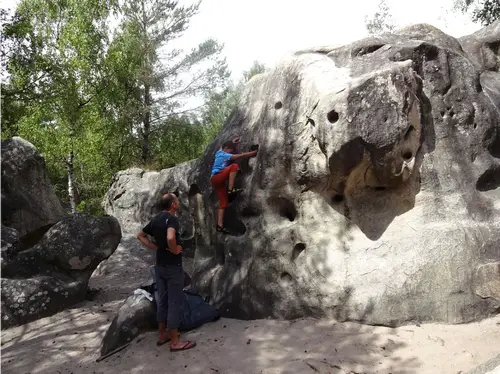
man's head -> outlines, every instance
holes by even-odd
[[[236,149],[236,145],[232,142],[234,141],[227,141],[222,145],[221,149],[225,152],[230,153],[234,153]]]
[[[162,198],[160,204],[160,208],[165,211],[176,211],[179,207],[179,201],[176,195],[172,193],[167,193],[162,196]]]

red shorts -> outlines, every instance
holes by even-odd
[[[218,208],[226,208],[228,205],[228,199],[226,186],[226,182],[229,178],[229,173],[239,171],[239,165],[235,163],[225,168],[218,173],[212,176],[210,182],[214,188],[219,198],[220,203]]]

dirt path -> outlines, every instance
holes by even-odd
[[[386,373],[463,374],[500,353],[500,315],[482,322],[462,325],[423,324],[419,326],[406,326],[395,329],[360,325],[356,323],[337,323],[331,320],[302,319],[293,321],[260,320],[246,321],[223,319],[186,334],[184,337],[196,340],[199,346],[188,352],[170,353],[167,346],[157,348],[155,332],[143,334],[124,350],[99,363],[95,362],[99,355],[100,343],[103,335],[125,297],[139,285],[150,283],[149,267],[153,260],[152,254],[137,246],[133,240],[125,238],[124,243],[107,262],[102,264],[91,279],[90,287],[103,289],[92,301],[87,301],[73,308],[29,324],[2,332],[2,373],[51,373],[155,373],[160,372],[183,373],[271,374],[298,373]]]

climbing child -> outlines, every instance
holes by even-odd
[[[234,154],[236,147],[235,143],[232,141],[226,141],[216,153],[214,163],[212,169],[210,182],[216,191],[219,198],[219,206],[216,230],[225,234],[230,233],[227,229],[223,227],[224,212],[228,204],[228,197],[232,197],[243,190],[234,187],[234,184],[237,173],[240,169],[238,163],[233,163],[228,166],[230,160],[233,161],[240,159],[253,157],[257,155],[257,150],[250,152],[238,154]],[[226,191],[226,181],[228,181],[228,188]]]

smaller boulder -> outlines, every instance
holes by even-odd
[[[142,332],[155,329],[159,326],[156,321],[156,305],[155,300],[151,301],[141,293],[134,294],[128,297],[109,327],[103,339],[101,349],[101,357],[126,344],[131,341]],[[220,316],[219,312],[205,301],[201,296],[188,290],[184,290],[184,306],[181,311],[181,320],[179,330],[190,330],[209,322],[217,320]],[[154,298],[155,292],[155,283],[141,288]]]
[[[100,262],[108,258],[116,250],[121,238],[121,230],[117,220],[110,216],[96,217],[78,214],[67,217],[50,228],[36,245],[24,250],[13,249],[18,242],[15,230],[2,228],[2,282],[1,286],[2,306],[2,328],[18,325],[53,314],[84,300],[89,278]]]
[[[7,226],[15,228],[21,236],[34,231],[42,227],[53,224],[67,215],[51,185],[47,170],[45,166],[45,161],[33,144],[19,137],[14,137],[1,142],[1,169],[2,179],[1,183],[2,197],[2,223]]]
[[[19,244],[19,232],[12,228],[1,225],[1,269],[3,274],[5,268],[6,268],[10,262],[14,261],[17,255]]]
[[[101,349],[101,356],[105,355],[117,348],[132,341],[138,334],[144,331],[153,330],[156,326],[156,311],[155,304],[146,298],[141,294],[131,294],[126,300],[113,320],[103,339]]]

